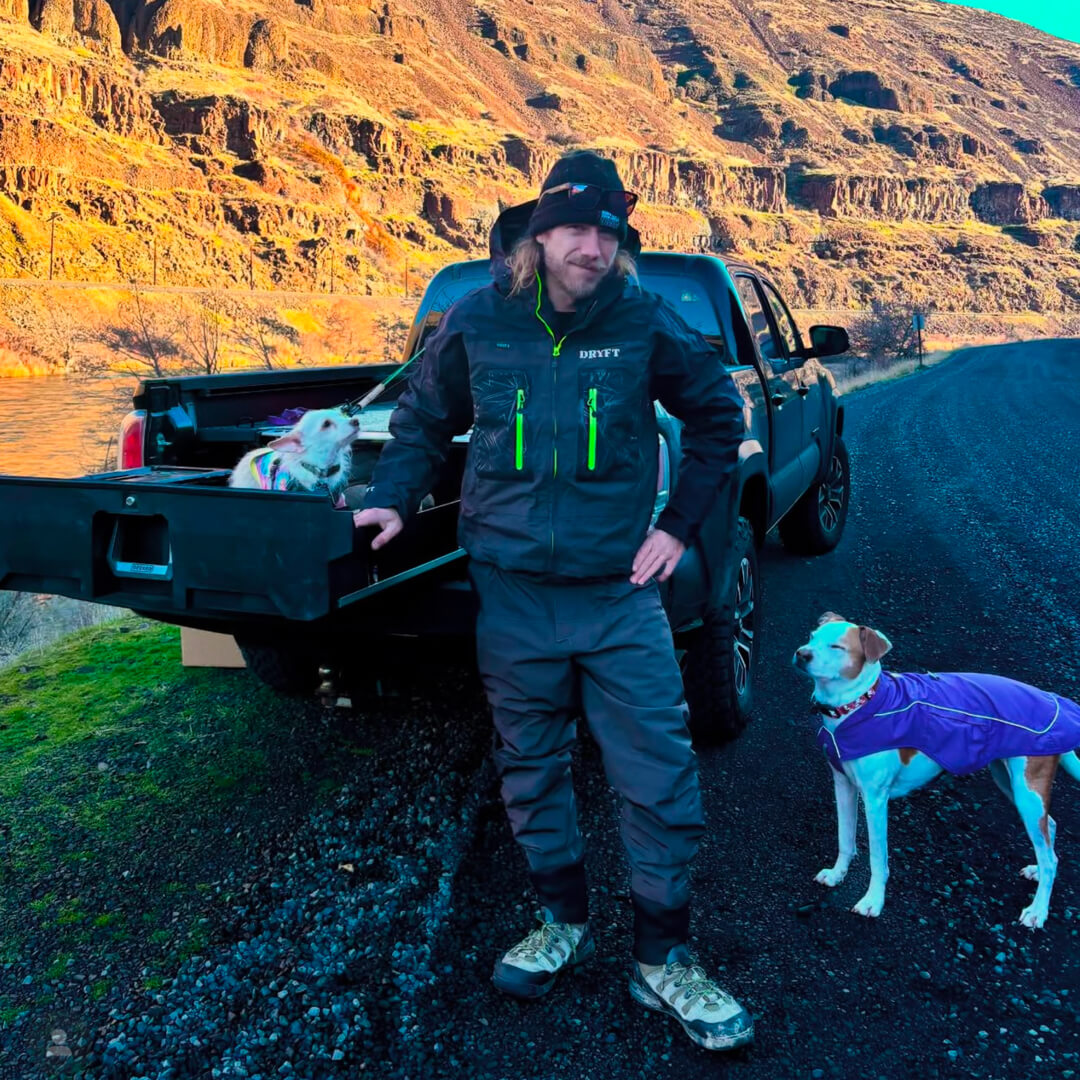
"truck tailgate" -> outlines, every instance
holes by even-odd
[[[0,477],[0,585],[1,589],[54,594],[154,613],[163,616],[278,616],[293,620],[311,621],[384,588],[388,578],[415,575],[456,557],[456,504],[440,506],[420,515],[375,564],[369,548],[370,534],[355,531],[350,510],[335,510],[326,496],[303,493],[250,491],[224,487],[220,471],[144,468],[76,479]]]

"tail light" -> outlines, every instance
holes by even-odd
[[[119,440],[118,468],[122,470],[140,468],[144,463],[143,445],[145,432],[146,414],[145,410],[136,410],[127,414],[120,425]]]

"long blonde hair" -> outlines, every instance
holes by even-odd
[[[532,236],[524,236],[515,245],[507,261],[507,265],[511,272],[511,282],[510,295],[515,295],[531,287],[543,262],[543,246]],[[637,279],[637,268],[633,257],[624,249],[620,248],[616,254],[614,262],[615,273],[624,278]]]

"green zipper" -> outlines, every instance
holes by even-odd
[[[560,356],[561,348],[568,335],[564,335],[562,339],[556,342],[554,333],[549,325],[540,313],[542,297],[542,280],[538,272],[536,276],[537,284],[537,298],[535,314],[539,321],[544,325],[552,339],[554,347],[553,348],[552,356],[556,358]]]
[[[588,394],[588,452],[587,467],[590,471],[595,470],[596,460],[597,414],[597,389],[594,387],[589,389]]]
[[[517,404],[515,422],[515,468],[519,471],[523,469],[523,451],[524,447],[523,414],[525,399],[525,388],[517,388]]]
[[[540,275],[537,271],[536,275],[537,289],[537,298],[535,314],[547,331],[553,342],[552,358],[558,359],[560,355],[562,346],[569,334],[565,334],[560,340],[556,341],[554,332],[540,313],[542,298],[542,280]],[[554,438],[556,445],[558,436],[557,423],[557,403],[553,400],[554,428]],[[553,452],[553,476],[557,478],[557,444]],[[555,536],[552,528],[550,535],[551,556],[554,560],[555,550]],[[557,384],[557,365],[552,372],[553,384],[553,397],[554,399],[554,389]],[[586,321],[597,301],[594,300],[586,316]]]

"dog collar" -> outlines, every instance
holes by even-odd
[[[837,706],[826,705],[811,698],[811,710],[834,719],[838,719],[858,709],[869,701],[877,691],[880,681],[880,677],[869,689],[852,702]]]

